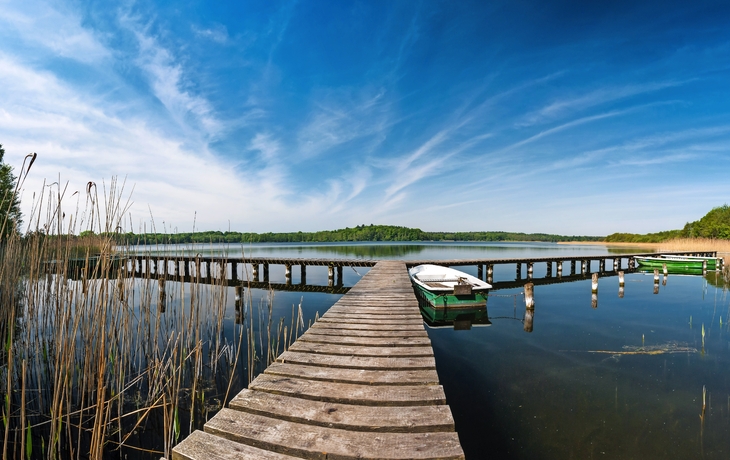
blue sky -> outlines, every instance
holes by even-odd
[[[69,215],[82,208],[86,182],[108,183],[112,176],[126,177],[126,193],[135,187],[125,228],[166,230],[309,231],[373,223],[412,226],[427,230],[493,230],[601,235],[619,231],[648,232],[678,228],[730,200],[730,10],[728,2],[640,1],[323,1],[56,2],[0,0],[0,141],[6,150],[5,160],[18,170],[26,153],[37,152],[39,156],[23,188],[23,206],[27,215],[45,183],[69,183],[63,204]]]

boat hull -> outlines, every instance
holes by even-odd
[[[452,293],[442,292],[434,292],[427,290],[413,282],[414,289],[419,301],[423,306],[427,306],[436,310],[467,310],[486,307],[487,292],[474,291],[470,294],[458,295]]]
[[[717,266],[717,260],[713,258],[702,259],[700,258],[693,259],[673,258],[648,257],[646,258],[636,258],[637,263],[642,267],[651,268],[663,268],[664,264],[669,269],[682,269],[703,270],[703,262],[707,262],[706,269],[711,270],[715,270]]]

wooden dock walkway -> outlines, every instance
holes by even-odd
[[[281,356],[204,426],[204,431],[196,431],[173,449],[173,460],[252,459],[463,459],[464,455],[454,427],[454,422],[436,371],[433,352],[404,263],[397,261],[380,261]]]

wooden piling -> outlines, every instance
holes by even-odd
[[[553,267],[553,261],[547,261],[546,264],[546,276],[547,278],[551,278],[552,277]]]
[[[659,269],[655,268],[654,271],[654,287],[653,292],[654,294],[658,294],[659,292]]]
[[[533,277],[533,262],[528,262],[527,265],[527,279],[532,279]]]
[[[338,286],[342,286],[343,284],[343,267],[340,265],[339,264],[336,268],[337,277],[336,284]]]
[[[291,285],[291,264],[287,263],[286,265],[285,263],[285,281],[286,285]]]
[[[487,283],[491,284],[493,281],[493,264],[487,264]]]
[[[614,271],[618,271],[620,267],[620,259],[618,258],[614,258],[613,261],[613,269]]]
[[[516,265],[516,280],[520,280],[522,278],[521,274],[522,270],[522,263],[520,262],[519,261]]]
[[[535,305],[534,294],[534,283],[528,283],[524,285],[523,289],[525,301],[525,305],[526,309],[534,309]]]
[[[158,288],[159,294],[158,305],[158,309],[160,313],[165,313],[166,309],[166,299],[165,284],[165,280],[164,276],[158,278]]]
[[[601,258],[599,261],[599,271],[600,273],[604,273],[605,271],[605,259]]]
[[[591,306],[593,309],[597,309],[598,305],[597,292],[593,292],[591,296]]]
[[[235,311],[237,312],[241,311],[243,305],[243,301],[244,295],[243,296],[244,289],[243,291],[243,286],[239,285],[238,285],[236,286],[235,287]]]
[[[332,287],[333,285],[334,287],[334,275],[335,277],[334,267],[333,265],[329,265],[328,268],[328,286]]]
[[[668,273],[668,270],[667,265],[665,262],[662,266],[663,271],[663,275],[666,277]]]
[[[563,263],[565,263],[561,260],[560,260],[558,261],[557,262],[557,268],[556,266],[557,272],[557,277],[560,278],[562,277]]]
[[[300,284],[305,285],[306,285],[306,268],[307,268],[305,264],[301,264],[300,267]]]
[[[584,260],[581,261],[581,274],[585,276],[588,272],[588,261],[584,259]]]
[[[619,286],[624,286],[625,282],[625,280],[624,271],[619,271],[618,274]]]
[[[571,276],[576,274],[576,262],[575,260],[571,260],[570,265],[570,274]]]
[[[235,262],[231,262],[231,280],[235,282],[236,281],[238,281],[238,262],[233,261]]]
[[[252,266],[252,275],[253,281],[258,282],[260,281],[259,276],[259,264],[257,263],[253,263]]]
[[[263,265],[262,263],[263,273],[263,281],[264,283],[268,283],[269,281],[269,265],[268,263],[264,263]]]
[[[478,279],[482,280],[484,279],[483,276],[484,275],[483,270],[484,267],[483,264],[478,264],[477,267],[477,278],[480,278]]]
[[[592,276],[592,280],[591,287],[592,293],[597,293],[598,291],[598,273],[593,273]]]

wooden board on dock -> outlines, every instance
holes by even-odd
[[[424,328],[404,262],[385,261],[377,264],[343,297],[286,351],[223,409],[205,424],[204,432],[195,432],[173,449],[173,460],[209,460],[214,458],[271,459],[307,458],[312,459],[463,459],[464,455],[454,428],[454,422],[437,375],[430,341]]]

